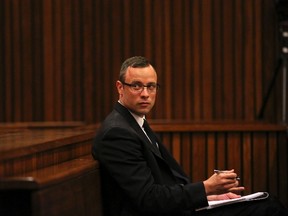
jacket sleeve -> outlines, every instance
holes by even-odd
[[[113,178],[125,193],[135,204],[139,208],[146,211],[161,212],[183,210],[191,210],[203,207],[208,205],[204,186],[202,182],[194,183],[183,185],[179,184],[171,185],[164,185],[156,184],[150,167],[148,165],[145,150],[142,145],[144,144],[137,135],[128,130],[121,128],[113,128],[103,134],[100,139],[95,139],[93,147],[93,155]]]

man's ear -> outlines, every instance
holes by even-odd
[[[119,94],[120,95],[122,95],[123,87],[123,83],[122,85],[121,81],[117,80],[116,83],[116,87]]]

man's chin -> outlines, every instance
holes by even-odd
[[[137,110],[138,115],[143,116],[143,115],[147,115],[150,111],[152,109],[148,108],[150,109],[145,108],[147,109],[141,109]]]

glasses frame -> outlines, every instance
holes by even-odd
[[[139,93],[143,92],[144,88],[146,87],[148,93],[156,93],[160,87],[161,86],[157,83],[153,83],[153,85],[156,84],[156,88],[152,90],[148,88],[150,87],[148,86],[151,86],[151,84],[145,85],[142,83],[141,82],[137,83],[129,83],[131,84],[124,82],[120,82],[124,85],[129,86],[132,91]],[[136,85],[139,85],[137,86],[142,87],[138,90],[132,88]]]

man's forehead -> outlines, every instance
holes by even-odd
[[[131,67],[131,66],[127,68],[126,77],[126,78],[129,77],[139,77],[152,76],[156,75],[156,77],[157,77],[156,73],[154,69],[151,65],[150,65],[146,67],[136,68]]]

